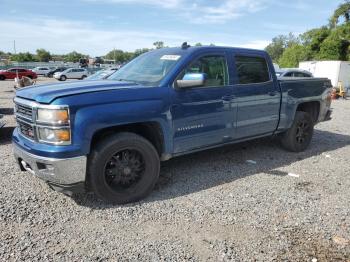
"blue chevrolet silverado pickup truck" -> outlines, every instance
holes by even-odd
[[[298,152],[305,150],[311,141],[315,124],[330,119],[331,112],[330,81],[326,79],[277,79],[271,59],[265,51],[223,47],[191,47],[185,44],[178,48],[166,48],[152,51],[137,57],[104,81],[82,81],[34,86],[17,91],[14,101],[17,126],[13,134],[14,155],[21,169],[28,171],[46,181],[52,188],[66,193],[80,191],[93,191],[100,198],[115,203],[126,203],[139,200],[151,192],[159,176],[161,161],[197,151],[267,136],[278,135],[282,144],[287,150]]]

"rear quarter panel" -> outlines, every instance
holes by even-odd
[[[326,100],[328,92],[329,92],[332,85],[330,79],[317,78],[313,78],[307,79],[303,78],[297,79],[289,79],[280,79],[279,82],[281,89],[282,95],[282,99],[280,117],[280,121],[278,131],[282,131],[288,129],[292,124],[294,119],[295,113],[298,107],[301,103],[310,102],[320,102],[320,111],[319,116],[320,116],[329,109],[329,105]]]

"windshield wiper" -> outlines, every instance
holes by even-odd
[[[133,80],[123,79],[119,78],[121,79],[116,79],[116,81],[123,81],[137,84],[141,84],[138,82]]]

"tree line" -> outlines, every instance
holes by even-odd
[[[321,60],[337,60],[350,61],[350,0],[345,0],[344,3],[339,5],[330,18],[328,24],[321,27],[310,30],[298,36],[296,36],[291,33],[288,35],[280,35],[272,39],[272,41],[265,49],[270,55],[274,62],[285,68],[292,67],[297,67],[300,61]]]
[[[21,52],[16,54],[8,52],[6,53],[2,51],[0,51],[0,57],[6,58],[11,61],[24,62],[44,62],[55,61],[74,62],[78,62],[80,58],[84,58],[88,57],[87,55],[79,53],[75,51],[73,51],[67,54],[61,55],[52,54],[48,51],[44,49],[40,48],[41,49],[37,49],[35,54],[33,54],[29,52]]]
[[[0,51],[0,58],[7,58],[11,61],[24,62],[44,62],[55,61],[74,62],[78,62],[82,58],[89,58],[89,55],[80,53],[76,51],[73,51],[67,54],[60,55],[52,54],[48,51],[42,48],[37,49],[35,54],[28,52],[23,52],[16,54],[11,53],[7,53]],[[163,41],[157,41],[153,43],[154,48],[145,48],[137,49],[133,52],[129,52],[118,49],[114,49],[108,52],[103,58],[104,59],[113,60],[117,63],[121,64],[126,62],[146,52],[156,49],[167,47]],[[202,43],[196,43],[195,46],[202,46]]]

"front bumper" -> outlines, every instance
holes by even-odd
[[[27,171],[47,182],[50,186],[58,191],[71,191],[69,190],[59,190],[56,188],[73,188],[82,187],[85,185],[86,171],[87,157],[85,156],[70,158],[62,159],[52,158],[48,158],[31,154],[24,150],[14,143],[13,144],[14,150],[14,154],[15,158],[19,165],[22,171]],[[79,190],[73,190],[76,191],[81,191]]]

